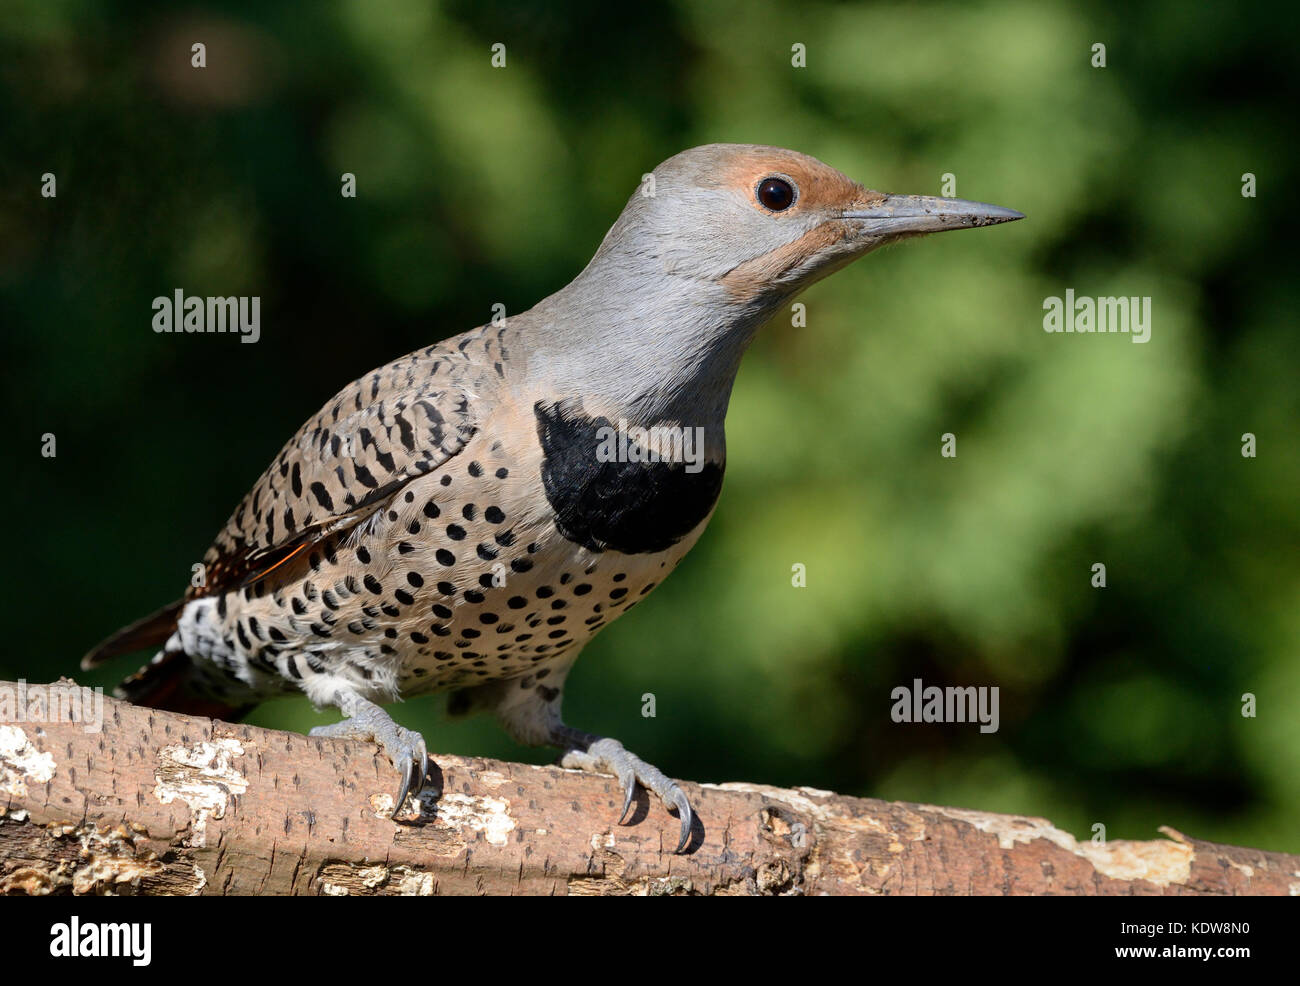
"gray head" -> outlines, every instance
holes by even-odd
[[[665,396],[701,403],[720,391],[723,409],[739,359],[758,325],[804,287],[885,244],[926,233],[1002,223],[1024,217],[1009,209],[963,200],[881,193],[867,188],[812,157],[786,149],[757,145],[711,144],[684,151],[660,164],[632,197],[587,268],[569,287],[538,307],[539,316],[559,303],[560,312],[583,311],[587,325],[564,326],[556,319],[549,328],[560,335],[546,355],[557,358],[562,347],[580,362],[598,366],[602,375],[619,366],[626,392],[621,400],[662,404]]]
[[[715,283],[733,304],[744,306],[756,300],[781,301],[816,280],[879,247],[902,238],[931,232],[1000,223],[1024,218],[1019,212],[980,203],[926,196],[890,195],[869,189],[814,158],[782,148],[754,145],[713,144],[690,149],[668,159],[655,169],[653,184],[634,195],[597,253],[597,260],[629,256],[665,275]]]

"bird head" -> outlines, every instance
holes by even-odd
[[[589,264],[572,283],[535,307],[527,323],[544,327],[530,337],[530,358],[539,378],[563,379],[568,390],[592,397],[591,405],[611,414],[631,409],[643,418],[719,422],[723,418],[739,362],[756,331],[785,301],[812,283],[877,248],[901,239],[938,231],[996,224],[1024,218],[1018,212],[992,205],[940,197],[887,194],[867,188],[812,157],[786,149],[755,145],[712,144],[693,148],[667,159],[642,181]]]
[[[903,238],[952,229],[991,225],[1024,218],[1020,212],[982,203],[929,196],[888,194],[867,188],[813,157],[786,149],[755,145],[711,144],[684,151],[663,162],[637,192],[604,244],[632,247],[640,258],[654,260],[662,273],[716,283],[730,302],[744,307],[769,307],[870,251]]]

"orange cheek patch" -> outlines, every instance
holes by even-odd
[[[741,302],[758,297],[777,280],[812,257],[828,249],[845,237],[849,231],[840,223],[826,223],[816,227],[797,239],[767,253],[742,263],[722,277],[720,284],[733,300]]]

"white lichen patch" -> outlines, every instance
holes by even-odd
[[[99,828],[87,825],[77,833],[81,848],[81,861],[72,876],[72,890],[76,895],[132,893],[138,891],[143,879],[159,874],[165,869],[152,852],[139,850],[136,845],[137,837],[124,824],[113,827]]]
[[[834,793],[808,787],[792,789],[743,782],[701,783],[702,788],[758,795],[768,800],[783,804],[796,811],[806,814],[814,824],[822,823],[874,833],[890,835],[891,841],[890,851],[901,851],[903,847],[899,839],[904,838],[913,841],[924,837],[923,831],[916,831],[920,826],[914,826],[907,832],[900,835],[894,833],[886,822],[872,815],[851,816],[831,805],[821,803],[812,799],[835,797]],[[807,833],[805,828],[804,838],[797,844],[801,847],[806,844]]]
[[[191,830],[190,845],[197,847],[205,846],[207,823],[210,818],[221,819],[232,797],[247,790],[247,778],[233,765],[234,758],[244,756],[243,747],[237,739],[221,738],[187,747],[177,745],[167,747],[160,751],[155,772],[156,784],[154,795],[164,805],[179,799],[191,808]]]
[[[508,782],[510,778],[500,772],[488,770],[485,770],[477,773],[476,778],[480,785],[487,788],[494,789]]]
[[[400,896],[432,896],[434,892],[434,879],[431,873],[412,869],[404,866],[393,867],[390,882]]]
[[[702,783],[699,787],[733,792],[754,794],[786,804],[795,809],[815,815],[825,814],[825,808],[810,799],[804,792],[821,794],[810,788],[796,789],[780,788],[768,785],[739,782],[728,782],[724,783]]]
[[[487,842],[494,845],[503,846],[507,844],[509,833],[515,829],[516,823],[509,813],[509,804],[504,798],[482,797],[454,793],[444,795],[437,801],[437,818],[449,826],[467,828],[483,833]]]
[[[836,792],[816,788],[809,786],[801,786],[795,789],[809,796],[824,798],[831,798],[836,797]]]
[[[139,893],[144,880],[162,874],[165,868],[151,849],[138,845],[140,838],[124,824],[100,827],[89,824],[81,826],[51,825],[45,827],[51,839],[75,839],[80,846],[76,860],[61,858],[41,861],[38,865],[20,868],[0,878],[0,895],[15,893],[38,896],[70,890],[75,895],[108,896]]]
[[[362,866],[348,865],[333,868],[334,871],[347,878],[346,883],[340,876],[322,881],[322,893],[331,896],[351,896],[352,890],[348,884],[355,884],[360,889],[371,891],[387,883],[390,878],[390,869],[385,865]]]
[[[690,894],[694,889],[693,881],[687,877],[670,877],[652,878],[646,881],[643,892],[645,896],[666,896]]]
[[[1184,883],[1189,879],[1194,850],[1190,845],[1174,841],[1142,841],[1116,840],[1105,843],[1080,843],[1070,834],[1054,827],[1047,819],[1000,815],[970,810],[930,806],[924,808],[967,823],[980,831],[997,836],[1000,849],[1012,849],[1018,843],[1027,843],[1042,838],[1087,861],[1103,876],[1122,881],[1144,880],[1158,886]]]
[[[370,895],[380,888],[401,896],[432,896],[434,892],[434,878],[432,874],[403,865],[389,867],[384,865],[360,866],[353,864],[329,864],[322,873],[321,893],[330,896]]]
[[[0,725],[0,790],[15,798],[25,798],[27,794],[27,783],[46,784],[53,778],[57,767],[52,756],[37,749],[21,728],[10,725]]]

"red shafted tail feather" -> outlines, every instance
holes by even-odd
[[[114,657],[140,650],[161,647],[175,630],[185,600],[178,600],[120,629],[100,643],[81,659],[82,670],[89,670]]]
[[[123,681],[115,691],[118,696],[138,705],[191,715],[230,720],[240,719],[253,706],[233,704],[201,694],[194,686],[194,666],[190,657],[180,652],[162,652],[151,662]],[[82,669],[90,669],[120,655],[163,646],[175,630],[185,600],[178,600],[136,621],[113,634],[89,652],[81,661]]]
[[[193,665],[191,658],[182,652],[163,652],[151,662],[123,681],[116,690],[117,695],[136,705],[176,712],[181,714],[233,721],[238,721],[254,706],[234,704],[203,694],[194,688]]]

